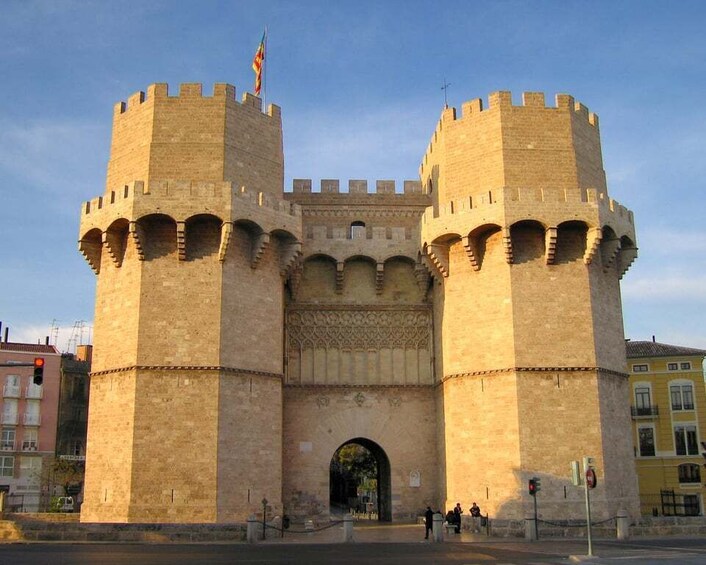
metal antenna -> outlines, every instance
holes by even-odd
[[[445,78],[444,77],[444,82],[442,87],[440,89],[444,91],[444,107],[448,109],[447,96],[447,92],[448,88],[451,84],[452,83],[447,83]]]

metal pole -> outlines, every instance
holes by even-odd
[[[263,532],[262,539],[265,540],[266,538],[266,510],[267,504],[268,502],[266,498],[263,498],[262,502],[263,506]]]
[[[537,494],[535,493],[533,497],[534,501],[534,519],[535,535],[535,539],[539,539],[538,525],[537,504]]]
[[[588,482],[586,474],[590,466],[590,458],[585,456],[583,460],[584,466],[584,476],[585,498],[587,522],[587,528],[588,556],[593,556],[592,545],[591,511],[590,510],[590,498]]]

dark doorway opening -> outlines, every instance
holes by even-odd
[[[391,503],[391,477],[389,460],[383,449],[376,443],[365,438],[354,438],[341,445],[333,455],[330,465],[330,512],[344,514],[352,511],[357,517],[388,522],[392,520]]]

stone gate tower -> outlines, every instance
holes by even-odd
[[[280,109],[274,106],[262,114],[260,100],[247,94],[239,104],[232,86],[217,84],[211,97],[202,96],[201,84],[184,84],[177,96],[169,96],[166,84],[156,84],[115,107],[111,152],[105,195],[85,204],[82,217],[80,249],[98,276],[93,365],[83,520],[131,522],[223,522],[246,516],[267,495],[273,505],[281,505],[282,456],[281,393],[283,312],[283,276],[298,255],[301,226],[296,207],[282,201],[283,161]]]
[[[602,160],[597,117],[567,95],[558,95],[555,108],[546,108],[543,94],[525,92],[521,106],[513,106],[509,91],[492,94],[488,109],[482,110],[481,99],[465,103],[459,118],[453,108],[444,110],[420,168],[422,181],[434,200],[422,219],[422,246],[433,264],[437,281],[433,293],[436,339],[436,372],[440,385],[438,400],[445,424],[439,440],[446,464],[445,489],[449,505],[456,499],[479,501],[491,514],[520,516],[530,505],[527,490],[528,478],[541,477],[543,515],[580,517],[575,488],[571,497],[564,490],[570,461],[594,455],[605,486],[594,495],[600,515],[611,516],[621,505],[634,512],[637,493],[633,465],[619,280],[637,255],[632,213],[608,198]]]
[[[557,519],[582,517],[581,495],[569,482],[569,461],[594,455],[600,483],[593,496],[596,516],[610,517],[620,506],[637,513],[637,492],[632,457],[619,281],[636,255],[633,215],[608,197],[596,117],[568,96],[558,95],[556,107],[547,107],[542,94],[525,93],[522,105],[513,105],[509,93],[494,93],[486,110],[478,99],[464,104],[462,117],[446,108],[424,156],[419,180],[407,181],[398,193],[392,181],[349,181],[347,193],[335,179],[322,180],[320,192],[306,179],[295,180],[292,192],[284,193],[281,117],[276,105],[263,114],[260,100],[247,94],[237,103],[233,86],[218,84],[210,97],[196,84],[184,84],[176,96],[160,83],[116,106],[105,193],[82,209],[79,248],[98,277],[83,522],[234,522],[260,510],[265,497],[273,511],[299,517],[327,517],[333,506],[331,463],[336,449],[354,442],[372,451],[378,466],[377,509],[382,520],[414,517],[428,505],[447,508],[476,501],[495,518],[519,519],[531,505],[525,489],[529,476],[542,477],[543,516]]]

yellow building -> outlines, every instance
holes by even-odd
[[[642,514],[669,515],[703,515],[706,476],[702,477],[706,439],[706,390],[704,383],[703,362],[706,350],[657,343],[653,341],[627,341],[627,354],[630,374],[633,435]]]

